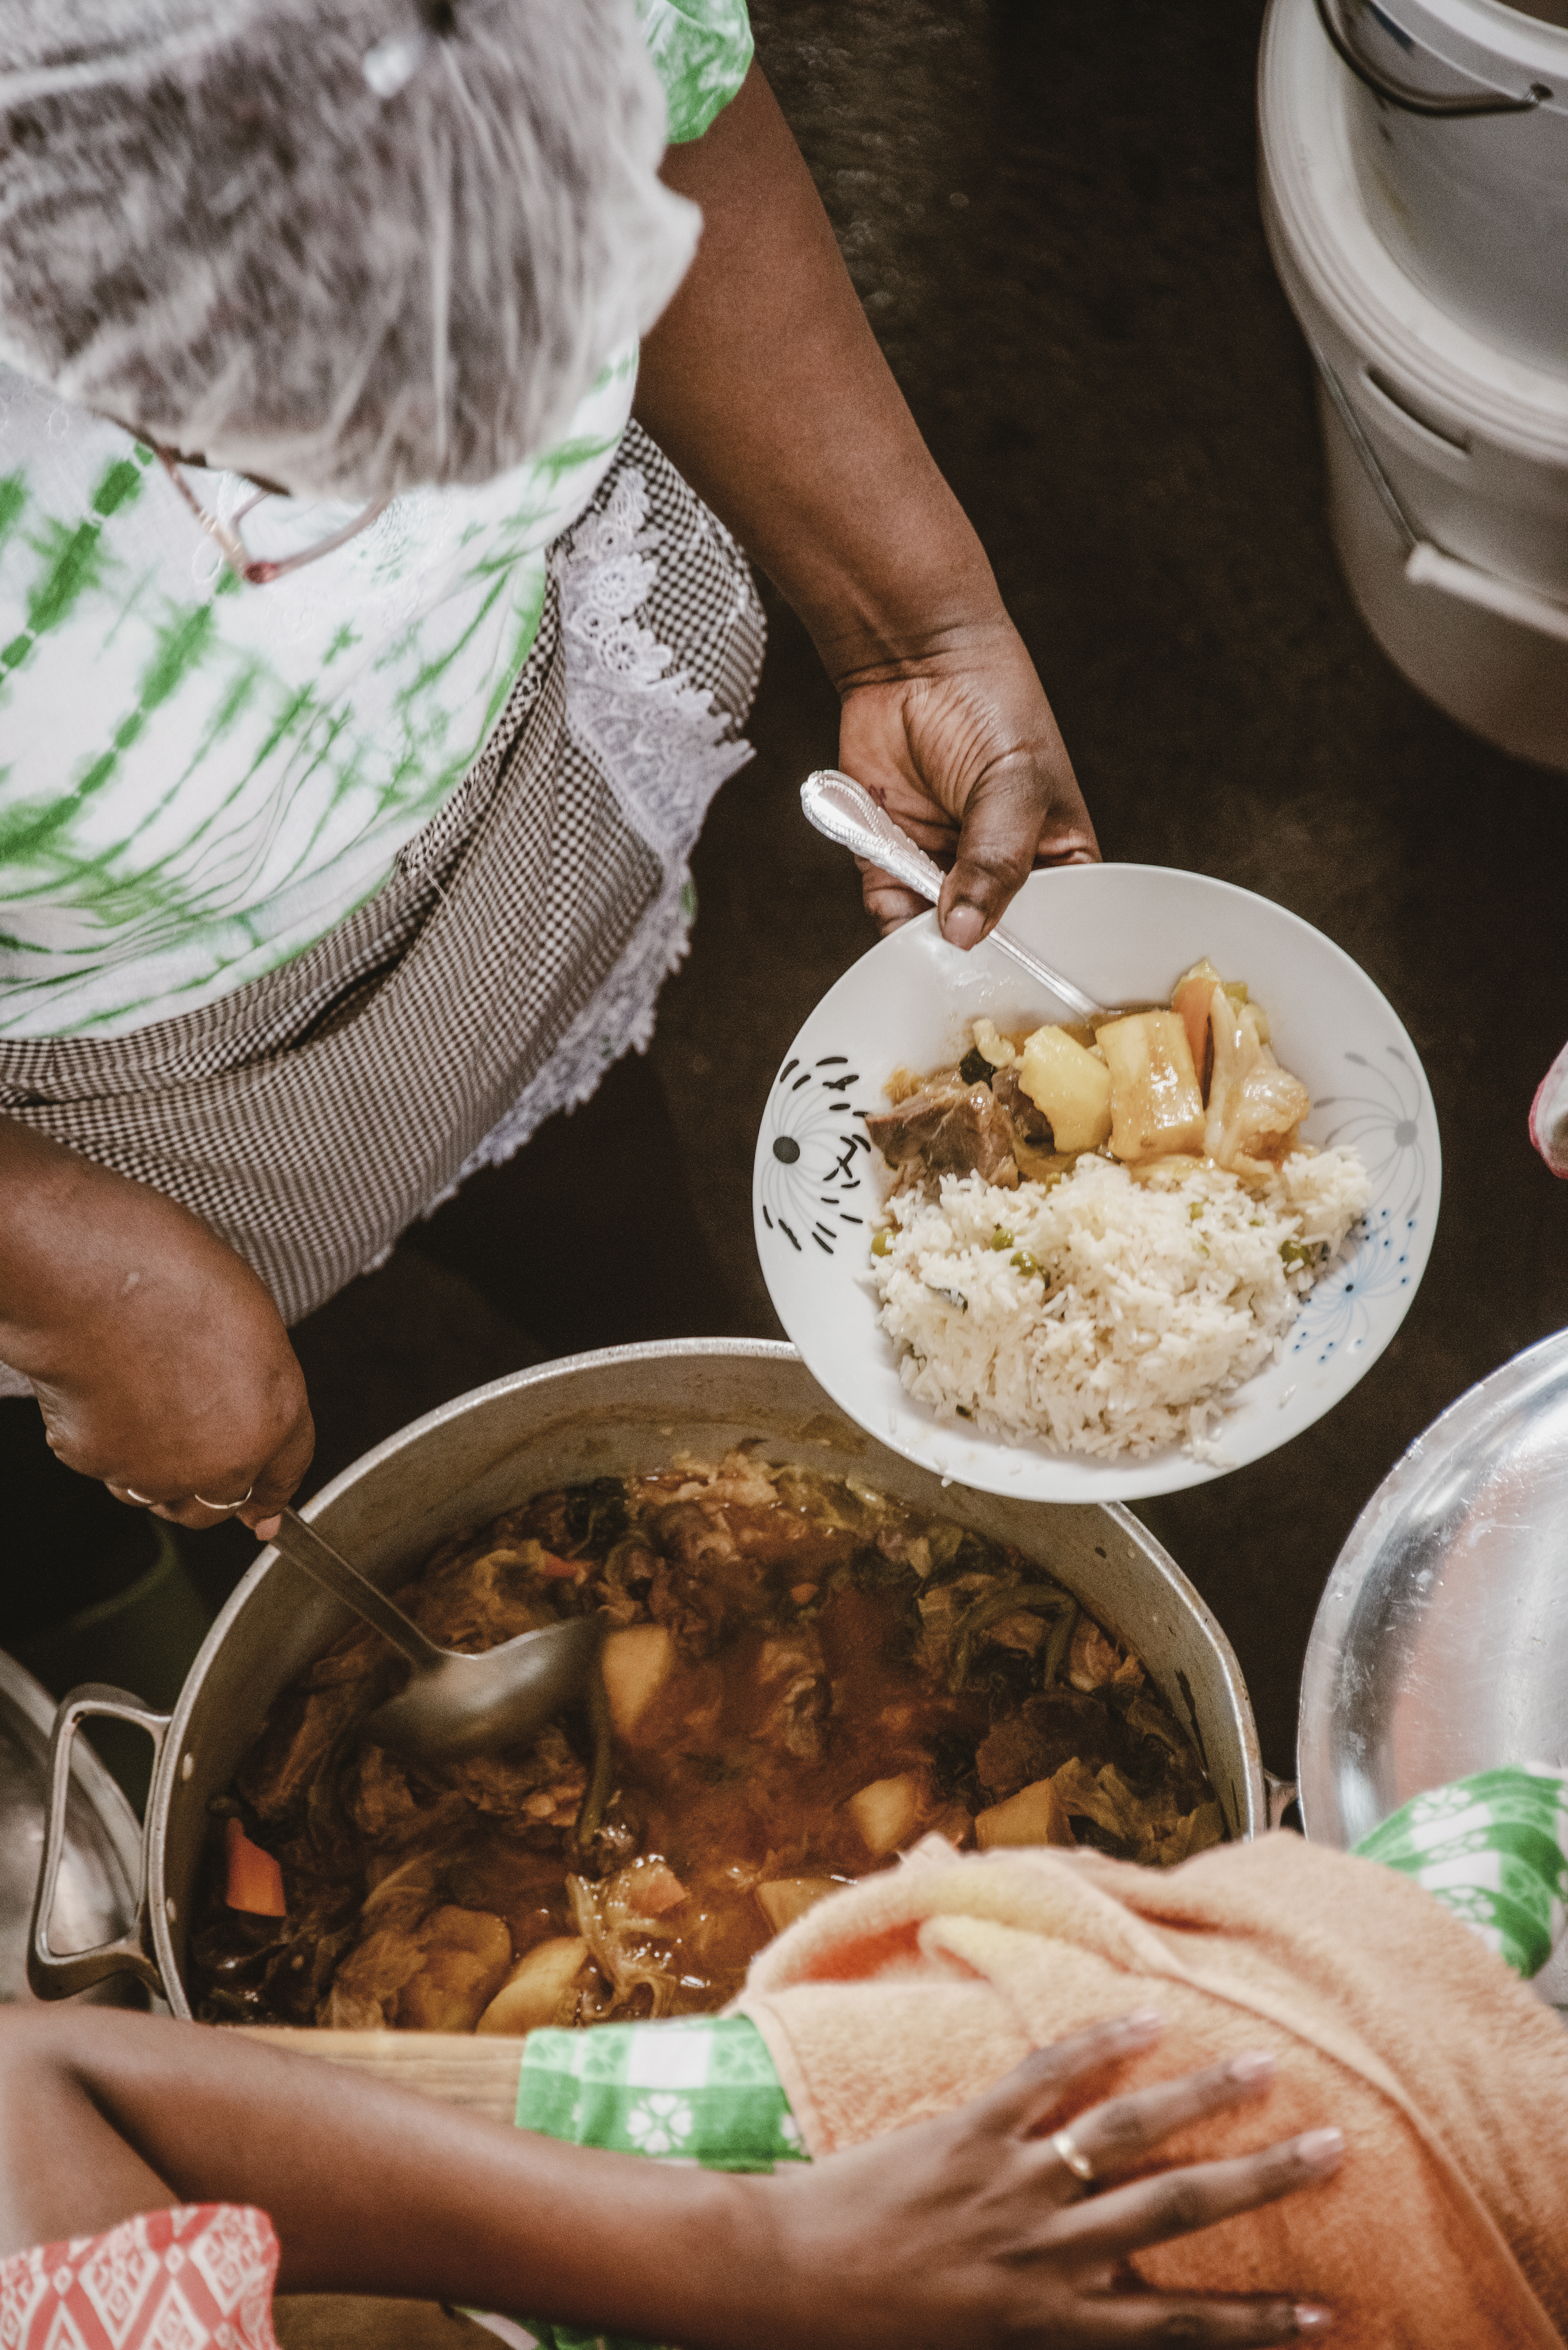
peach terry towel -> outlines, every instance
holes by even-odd
[[[1348,2156],[1335,2178],[1287,2201],[1137,2256],[1136,2270],[1148,2284],[1183,2290],[1292,2293],[1331,2304],[1345,2350],[1437,2350],[1556,2345],[1568,2338],[1568,2035],[1556,2017],[1464,1926],[1411,1880],[1376,1864],[1281,1835],[1219,1847],[1167,1872],[1049,1848],[962,1856],[931,1837],[898,1867],[822,1902],[758,1956],[737,2004],[763,2033],[813,2157],[947,2110],[993,2083],[1033,2047],[1140,2006],[1158,2006],[1167,2020],[1161,2043],[1116,2070],[1116,2087],[1164,2079],[1254,2046],[1276,2053],[1279,2081],[1265,2105],[1184,2131],[1150,2167],[1250,2150],[1330,2122],[1345,2130]],[[1108,2077],[1063,2104],[1052,2126],[1110,2092]]]

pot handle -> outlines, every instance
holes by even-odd
[[[1526,94],[1517,98],[1496,92],[1483,98],[1439,97],[1396,84],[1380,74],[1356,53],[1334,15],[1337,0],[1315,0],[1316,11],[1325,35],[1338,57],[1353,75],[1374,94],[1405,112],[1428,119],[1460,119],[1531,111],[1554,94],[1549,86],[1532,81]]]
[[[64,1849],[73,1742],[79,1723],[92,1717],[122,1721],[145,1730],[152,1740],[156,1764],[171,1717],[152,1712],[131,1694],[109,1685],[88,1683],[70,1690],[57,1707],[50,1744],[45,1837],[29,1935],[26,1971],[29,1988],[38,2000],[64,1999],[114,1976],[130,1972],[161,1997],[164,1993],[161,1975],[146,1947],[147,1909],[146,1848],[134,1925],[122,1938],[75,1952],[55,1953],[48,1943],[48,1929]]]
[[[1267,1801],[1266,1824],[1270,1830],[1279,1829],[1283,1824],[1285,1813],[1298,1799],[1298,1786],[1295,1781],[1282,1778],[1265,1767],[1263,1773]]]
[[[1406,546],[1405,575],[1412,585],[1429,588],[1554,639],[1568,643],[1568,606],[1488,573],[1473,564],[1449,555],[1426,539],[1404,507],[1345,390],[1324,356],[1308,337],[1308,346],[1322,384],[1370,482]],[[1431,431],[1417,419],[1411,419],[1419,431]],[[1375,384],[1386,401],[1390,396]]]

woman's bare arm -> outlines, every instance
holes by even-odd
[[[941,903],[946,935],[967,946],[996,920],[1036,858],[1073,862],[1097,855],[1093,830],[1043,689],[1006,611],[980,542],[926,447],[856,296],[808,171],[758,66],[701,140],[669,150],[663,177],[704,209],[703,238],[688,276],[644,345],[637,415],[780,588],[806,624],[843,700],[840,758],[932,852],[957,858]],[[916,911],[919,903],[883,876],[867,883],[867,903],[886,926]]]
[[[256,1275],[198,1219],[155,1191],[95,1163],[14,1119],[0,1118],[0,1359],[32,1380],[56,1454],[71,1469],[152,1498],[161,1515],[201,1528],[224,1514],[202,1508],[192,1495],[225,1502],[254,1488],[240,1516],[265,1534],[308,1465],[315,1441],[303,1377],[275,1305]]]
[[[539,2314],[703,2350],[1013,2350],[1169,2340],[1242,2345],[1282,2342],[1314,2326],[1291,2300],[1226,2301],[1128,2294],[1125,2263],[1131,2251],[1288,2195],[1329,2175],[1338,2153],[1306,2139],[1116,2187],[1113,2174],[1201,2116],[1249,2106],[1267,2093],[1269,2070],[1226,2065],[1087,2108],[1073,2133],[1111,2184],[1087,2200],[1039,2128],[1075,2085],[1114,2070],[1158,2037],[1158,2019],[1121,2019],[1044,2051],[958,2113],[771,2178],[732,2175],[566,2146],[221,2030],[75,2008],[0,2013],[0,2253],[105,2229],[136,2211],[183,2201],[247,2202],[269,2212],[282,2244],[281,2290],[407,2295]]]

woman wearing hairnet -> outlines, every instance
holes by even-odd
[[[685,941],[689,855],[711,793],[750,755],[739,732],[761,664],[763,625],[742,546],[801,613],[842,696],[841,760],[953,867],[942,900],[947,936],[971,945],[1034,862],[1093,856],[1093,834],[1045,699],[972,532],[929,458],[859,310],[806,172],[753,57],[742,1],[408,0],[5,0],[0,37],[0,1393],[36,1393],[60,1460],[188,1526],[235,1513],[264,1534],[307,1465],[313,1429],[286,1334],[477,1167],[505,1157],[649,1032],[656,993]],[[886,924],[912,910],[886,877],[867,876],[867,904]]]

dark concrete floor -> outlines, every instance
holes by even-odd
[[[761,54],[819,182],[869,313],[939,460],[976,522],[1053,699],[1107,854],[1198,868],[1266,892],[1326,931],[1384,987],[1417,1042],[1436,1095],[1446,1155],[1444,1205],[1428,1274],[1399,1338],[1338,1411],[1269,1461],[1139,1510],[1219,1612],[1241,1657],[1270,1762],[1290,1768],[1299,1669],[1319,1590],[1358,1509],[1411,1439],[1469,1383],[1568,1319],[1568,1199],[1527,1147],[1530,1094],[1568,1031],[1562,888],[1568,867],[1568,780],[1515,764],[1447,723],[1390,671],[1355,618],[1328,546],[1307,359],[1270,267],[1257,217],[1252,85],[1261,5],[1171,8],[1168,0],[753,0]],[[805,1013],[868,941],[853,867],[803,826],[794,795],[805,771],[834,757],[835,702],[797,625],[775,606],[773,644],[752,732],[759,758],[721,793],[696,860],[701,908],[691,960],[667,990],[653,1050],[508,1168],[488,1175],[299,1333],[322,1435],[312,1486],[430,1404],[538,1356],[621,1338],[727,1330],[777,1335],[749,1237],[751,1144],[774,1069]],[[629,1194],[632,1177],[655,1187],[657,1247],[633,1253],[612,1201],[585,1198],[583,1167]],[[203,1538],[201,1575],[215,1597],[245,1555],[239,1534]],[[564,1232],[584,1236],[594,1273],[583,1295],[560,1282]]]

